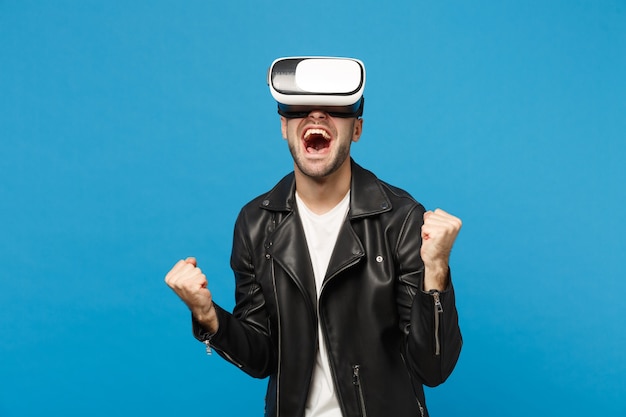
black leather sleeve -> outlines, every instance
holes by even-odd
[[[219,323],[219,330],[214,334],[209,336],[194,319],[194,336],[201,341],[210,340],[210,345],[224,358],[237,366],[250,375],[257,378],[263,378],[274,372],[277,366],[276,349],[269,334],[267,314],[265,308],[265,299],[255,275],[255,265],[250,243],[245,232],[250,229],[243,210],[236,221],[231,259],[231,266],[234,272],[236,288],[235,293],[235,307],[232,314],[216,305]]]
[[[432,387],[443,383],[451,373],[455,366],[459,356],[462,344],[454,293],[450,277],[447,289],[441,292],[427,293],[423,291],[424,267],[420,256],[421,238],[421,227],[423,223],[423,208],[418,205],[407,216],[403,224],[396,249],[399,288],[397,292],[397,301],[401,328],[405,335],[405,353],[408,366],[414,377],[425,385]],[[437,297],[440,305],[436,303]]]

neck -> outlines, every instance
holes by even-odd
[[[349,157],[337,171],[325,177],[319,178],[310,177],[304,174],[295,167],[295,173],[296,189],[299,196],[309,209],[317,214],[323,214],[329,211],[337,205],[343,199],[350,189],[351,179],[351,166]]]

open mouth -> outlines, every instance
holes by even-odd
[[[327,131],[323,129],[317,128],[311,128],[306,131],[304,135],[304,142],[307,152],[316,153],[324,151],[330,147],[330,143],[331,137]]]

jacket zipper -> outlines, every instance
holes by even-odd
[[[359,408],[361,417],[367,417],[365,405],[364,395],[363,393],[360,375],[360,365],[353,365],[353,384],[357,393],[358,401]]]
[[[425,417],[425,409],[420,400],[417,394],[415,394],[415,399],[417,403],[420,413],[420,417]],[[415,388],[415,384],[412,376],[409,371],[409,377],[411,381],[414,391],[416,391]],[[404,355],[401,355],[401,358],[406,368],[406,361]]]
[[[281,314],[278,299],[276,285],[276,279],[274,267],[274,263],[272,260],[271,266],[272,282],[275,301],[277,312],[278,340],[278,352],[277,365],[276,388],[276,412],[277,416],[281,416],[280,409],[280,394],[281,386],[280,388],[281,380],[281,349],[282,343],[281,318]]]
[[[425,417],[424,410],[424,408],[421,403],[419,399],[420,398],[416,398],[420,413],[420,415],[421,417]]]
[[[440,293],[437,291],[433,291],[432,295],[434,299],[434,314],[435,336],[435,355],[438,356],[441,354],[441,350],[440,335],[439,336],[440,328],[440,314],[443,313],[443,308],[440,299]]]
[[[239,368],[243,368],[243,365],[237,361],[232,358],[229,354],[217,348],[212,348],[211,343],[212,339],[214,335],[209,335],[208,333],[203,336],[204,341],[203,339],[202,343],[205,345],[206,349],[206,354],[208,355],[212,355],[213,349],[217,351],[233,364]]]
[[[325,288],[333,278],[354,265],[358,263],[363,254],[364,253],[360,252],[354,255],[358,256],[350,261],[350,262],[339,269],[333,274],[327,277],[322,284],[319,291],[317,309],[318,319],[318,324],[321,329],[321,335],[325,340],[317,340],[317,343],[327,343],[328,339],[327,331],[322,318],[322,310],[320,307]],[[361,413],[361,417],[366,417],[363,394],[360,387],[359,365],[353,365],[353,384],[359,392]],[[337,388],[339,385],[335,369],[334,358],[331,351],[327,351],[329,365],[334,383]],[[337,389],[337,395],[341,408],[343,409],[344,400],[339,389]]]
[[[206,349],[206,354],[210,356],[212,353],[211,344],[210,346],[212,336],[208,336],[210,337],[203,341],[204,345],[205,343]]]
[[[215,349],[216,350],[217,350],[223,355],[227,358],[227,360],[239,368],[243,368],[243,365],[234,359],[227,353],[221,350]]]

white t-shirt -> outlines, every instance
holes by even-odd
[[[345,218],[349,208],[350,192],[348,192],[341,202],[331,210],[321,215],[315,214],[307,207],[296,193],[296,200],[307,242],[315,278],[318,301],[322,283],[335,245],[340,228]],[[325,343],[318,322],[319,345],[304,417],[342,417],[342,415],[334,388]]]

